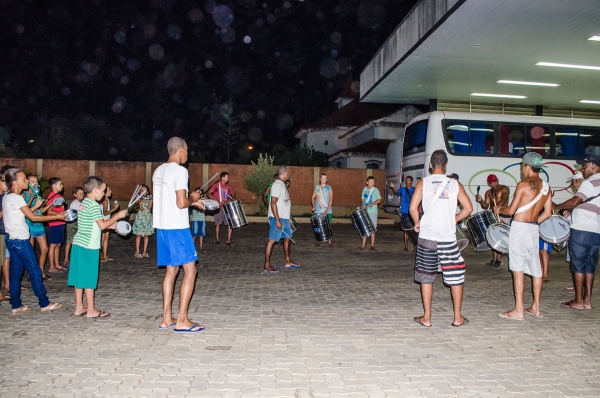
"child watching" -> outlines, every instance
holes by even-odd
[[[374,176],[369,176],[367,179],[367,186],[363,189],[361,197],[362,199],[362,206],[367,212],[376,230],[377,226],[378,205],[381,201],[381,196],[378,188],[374,187],[375,181]],[[373,251],[375,250],[375,233],[370,235],[371,241],[371,245],[370,250]],[[366,242],[366,237],[362,237],[362,245],[357,249],[362,250],[366,249],[365,248]]]
[[[134,256],[137,258],[148,258],[147,249],[149,240],[149,236],[153,235],[155,232],[153,225],[152,215],[151,211],[153,202],[150,193],[150,188],[146,185],[142,185],[142,189],[145,190],[145,195],[141,201],[137,205],[138,209],[133,226],[133,234],[136,235],[136,251]],[[140,255],[140,242],[142,237],[144,238],[143,253]]]
[[[112,192],[109,186],[106,186],[104,195],[101,204],[103,211],[103,216],[104,220],[109,220],[112,214],[118,210],[119,206],[118,202],[115,202],[114,208],[111,203]],[[102,251],[100,261],[102,262],[113,261],[113,258],[108,257],[107,253],[109,244],[110,235],[110,231],[103,231],[102,236]]]
[[[206,226],[205,221],[206,221],[204,209],[195,208],[189,207],[193,209],[192,210],[192,227],[191,225],[192,233],[192,239],[195,246],[195,242],[196,236],[199,240],[200,253],[206,253],[206,250],[203,249],[203,239],[205,236],[205,228]],[[199,187],[194,190],[200,193],[202,198],[204,195],[204,191]]]
[[[49,227],[49,234],[48,238],[49,248],[49,256],[50,264],[48,274],[63,274],[67,272],[67,269],[59,266],[59,260],[60,248],[65,240],[65,235],[66,223],[62,217],[59,221],[53,221],[48,223]],[[47,199],[48,204],[52,205],[48,211],[48,215],[52,216],[60,214],[65,211],[64,199],[61,194],[63,190],[63,184],[60,178],[56,177],[49,178],[49,182],[51,191]],[[58,206],[54,206],[55,201],[64,203]]]
[[[38,299],[42,312],[47,312],[62,308],[62,303],[50,302],[43,284],[42,275],[39,265],[34,262],[36,258],[29,240],[29,229],[25,221],[26,217],[35,222],[64,220],[66,215],[60,214],[49,216],[36,216],[20,194],[23,190],[28,188],[25,173],[19,169],[14,168],[7,171],[5,175],[6,184],[10,189],[9,193],[3,197],[3,215],[6,235],[6,245],[11,256],[10,269],[10,300],[13,315],[32,309],[22,304],[21,297],[21,286],[20,282],[25,268],[30,277],[33,290]],[[41,206],[41,201],[33,207],[34,211]]]
[[[78,212],[78,230],[74,238],[71,256],[71,264],[68,275],[68,286],[73,286],[75,289],[76,307],[73,315],[80,316],[85,315],[89,318],[104,318],[110,316],[107,312],[97,310],[94,305],[94,295],[97,288],[99,272],[99,260],[101,245],[101,238],[102,230],[109,228],[114,229],[118,220],[127,216],[127,210],[123,210],[107,220],[103,219],[102,206],[97,202],[102,200],[107,186],[101,177],[89,176],[84,183],[86,197],[82,202]],[[87,304],[87,309],[83,304],[83,297],[84,291]]]
[[[67,223],[67,236],[65,246],[65,252],[63,265],[68,266],[70,262],[69,257],[70,251],[75,234],[76,234],[78,225],[76,220],[71,222]],[[73,191],[74,200],[70,203],[69,210],[78,211],[84,198],[84,189],[81,187],[76,187]]]
[[[52,280],[52,278],[44,274],[44,269],[49,250],[45,230],[43,224],[38,222],[33,222],[26,218],[26,222],[29,228],[30,234],[30,242],[35,252],[35,247],[36,241],[39,246],[40,252],[40,256],[38,260],[39,265],[42,272],[42,276],[44,280]],[[26,202],[29,207],[35,206],[39,200],[39,196],[41,193],[37,176],[33,175],[27,175],[28,189],[24,190],[22,193]],[[47,205],[42,204],[42,207],[34,211],[34,215],[42,216],[51,206],[51,204]]]

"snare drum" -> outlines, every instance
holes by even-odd
[[[226,204],[223,208],[228,224],[232,228],[238,228],[244,226],[248,224],[246,216],[242,205],[239,200],[235,200]]]
[[[299,227],[298,223],[297,223],[292,215],[291,214],[289,220],[290,224],[291,232],[294,233],[299,229]]]
[[[219,211],[220,209],[219,204],[216,200],[208,199],[204,201],[204,210],[206,215],[215,215],[220,212]]]
[[[509,240],[510,226],[502,223],[495,223],[488,228],[486,232],[486,238],[489,245],[493,250],[503,253],[508,253],[509,249]]]
[[[464,232],[464,231],[457,226],[456,229],[456,239],[459,251],[461,251],[461,252],[468,246],[469,242],[469,241]]]
[[[497,215],[492,210],[488,210],[477,213],[466,220],[467,230],[470,239],[475,251],[486,251],[491,249],[486,239],[486,234],[487,230],[491,225],[499,222]]]
[[[376,228],[374,226],[370,217],[365,209],[361,208],[357,208],[357,210],[350,215],[353,225],[357,233],[360,238],[364,238],[369,236],[376,232]]]
[[[540,224],[539,228],[539,232],[540,238],[546,242],[550,243],[554,245],[558,243],[564,242],[568,240],[570,235],[570,223],[568,219],[562,216],[558,215],[553,215]]]
[[[132,228],[130,224],[126,221],[118,221],[117,224],[116,229],[116,233],[122,236],[126,236],[130,234],[132,232]]]
[[[311,217],[311,223],[313,230],[315,236],[316,242],[326,242],[332,239],[333,234],[331,229],[327,218],[327,214],[316,214]]]

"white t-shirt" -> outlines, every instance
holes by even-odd
[[[183,167],[173,162],[163,164],[156,169],[153,175],[153,198],[154,202],[153,207],[153,227],[159,229],[171,230],[189,228],[189,214],[187,208],[180,209],[177,205],[176,200],[176,191],[181,190],[185,190],[187,196],[188,186],[188,171]]]
[[[279,198],[276,204],[278,213],[280,219],[290,219],[291,211],[291,203],[288,191],[283,181],[277,179],[273,184],[270,191],[271,197]],[[270,217],[274,217],[270,206],[269,205],[268,216]]]
[[[70,210],[73,210],[78,211],[80,206],[81,206],[81,202],[80,202],[76,199],[74,199],[71,203],[69,207]]]
[[[24,214],[21,210],[22,207],[27,207],[27,204],[22,196],[12,193],[4,195],[2,209],[5,228],[6,233],[10,235],[10,239],[25,240],[30,238],[29,228],[26,223]]]
[[[580,204],[572,212],[573,223],[571,224],[571,228],[577,230],[596,233],[600,233],[600,218],[599,214],[600,210],[600,196],[588,202]],[[600,174],[594,174],[583,181],[575,196],[579,197],[584,201],[600,194]]]
[[[459,189],[457,181],[449,178],[444,175],[438,175],[434,174],[423,178],[423,197],[422,201],[424,214],[421,220],[419,237],[425,239],[438,242],[452,242],[456,240],[456,224],[455,220],[457,199]],[[443,190],[435,203],[431,206],[438,189],[442,184]]]

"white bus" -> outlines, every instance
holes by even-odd
[[[435,150],[442,149],[447,152],[449,159],[447,174],[456,173],[473,202],[475,213],[483,210],[474,202],[477,191],[483,196],[487,189],[487,175],[494,174],[498,177],[500,184],[507,185],[510,189],[512,198],[516,186],[520,179],[520,162],[524,153],[533,151],[542,155],[545,167],[539,175],[551,185],[555,203],[561,203],[572,196],[567,178],[573,174],[575,167],[575,160],[591,153],[600,155],[600,120],[510,115],[484,114],[435,111],[417,116],[407,125],[401,150],[403,163],[402,180],[408,176],[412,176],[416,185],[418,180],[429,174],[429,163],[431,155]],[[398,156],[389,152],[388,156]]]

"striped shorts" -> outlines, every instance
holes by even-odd
[[[456,240],[451,242],[437,242],[419,238],[417,248],[415,264],[415,282],[425,284],[433,284],[439,270],[438,266],[441,266],[444,284],[448,286],[456,286],[464,284],[465,264],[458,247]]]

